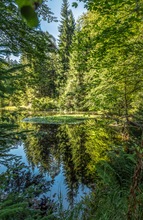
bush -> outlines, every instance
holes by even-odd
[[[52,110],[57,108],[57,106],[56,102],[52,99],[51,99],[48,97],[44,97],[42,98],[35,98],[32,102],[32,108],[36,110],[41,110],[43,111],[48,110]]]

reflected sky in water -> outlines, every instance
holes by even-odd
[[[55,201],[55,202],[61,200],[59,201],[63,201],[62,202],[64,209],[68,209],[69,207],[69,202],[67,196],[67,192],[64,175],[63,171],[63,167],[61,163],[60,170],[60,171],[58,175],[54,178],[54,182],[52,186],[50,191],[47,194],[48,197]],[[25,163],[25,165],[29,166],[29,162],[28,161],[24,151],[24,145],[22,144],[16,148],[9,151],[10,154],[16,155],[21,157],[21,161]],[[76,197],[74,198],[74,202],[75,204],[79,202],[81,200],[81,196],[88,194],[90,191],[90,189],[89,188],[82,184],[80,184],[78,190]],[[39,170],[39,167],[34,167],[33,173],[36,174],[38,174]],[[46,180],[52,180],[52,179],[48,173],[45,173],[45,176]],[[0,173],[6,171],[6,167],[2,166],[0,168]]]
[[[95,182],[96,164],[101,160],[107,160],[107,153],[113,143],[113,137],[115,134],[110,126],[108,126],[109,122],[107,123],[101,121],[97,122],[97,120],[91,120],[87,121],[82,124],[74,125],[52,125],[24,123],[22,119],[28,116],[28,114],[24,115],[20,114],[10,114],[10,116],[7,112],[5,116],[3,113],[3,118],[10,118],[14,124],[18,122],[19,126],[19,131],[25,130],[26,131],[32,131],[27,133],[24,138],[22,135],[21,141],[17,141],[15,145],[15,149],[11,149],[9,153],[14,155],[21,156],[21,160],[30,167],[34,174],[42,172],[47,180],[53,180],[53,184],[50,190],[47,195],[55,201],[61,200],[65,209],[71,206],[80,201],[81,197],[87,194],[91,191],[91,185]],[[5,167],[0,167],[0,171],[3,172]]]

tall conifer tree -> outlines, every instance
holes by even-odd
[[[61,10],[61,20],[59,28],[59,42],[58,44],[59,48],[59,52],[60,60],[62,64],[59,79],[59,86],[61,87],[65,86],[65,85],[67,78],[67,73],[69,69],[69,65],[70,49],[72,41],[72,39],[74,32],[75,26],[75,22],[72,11],[69,9],[69,5],[68,0],[63,0],[63,2]]]

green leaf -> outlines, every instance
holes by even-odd
[[[30,27],[34,27],[38,26],[38,22],[39,23],[37,15],[33,8],[30,6],[23,6],[21,9],[21,15],[26,19],[27,23]]]
[[[24,6],[32,6],[32,2],[28,0],[22,0],[24,1],[18,0],[16,0],[17,5],[21,8]],[[33,0],[33,2],[34,2],[34,1]]]
[[[20,7],[18,8],[22,8],[24,6],[30,6],[34,8],[34,5],[40,5],[42,2],[42,0],[15,0],[16,4]]]
[[[77,2],[73,2],[72,4],[72,8],[73,7],[77,8],[78,7],[78,3]]]

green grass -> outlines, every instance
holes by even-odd
[[[59,117],[59,115],[55,116],[56,115],[52,116],[39,117],[35,117],[27,118],[23,119],[23,122],[34,123],[50,124],[76,124],[83,123],[85,119],[86,120],[90,119],[90,117],[80,116],[63,115],[65,116],[60,115]]]

